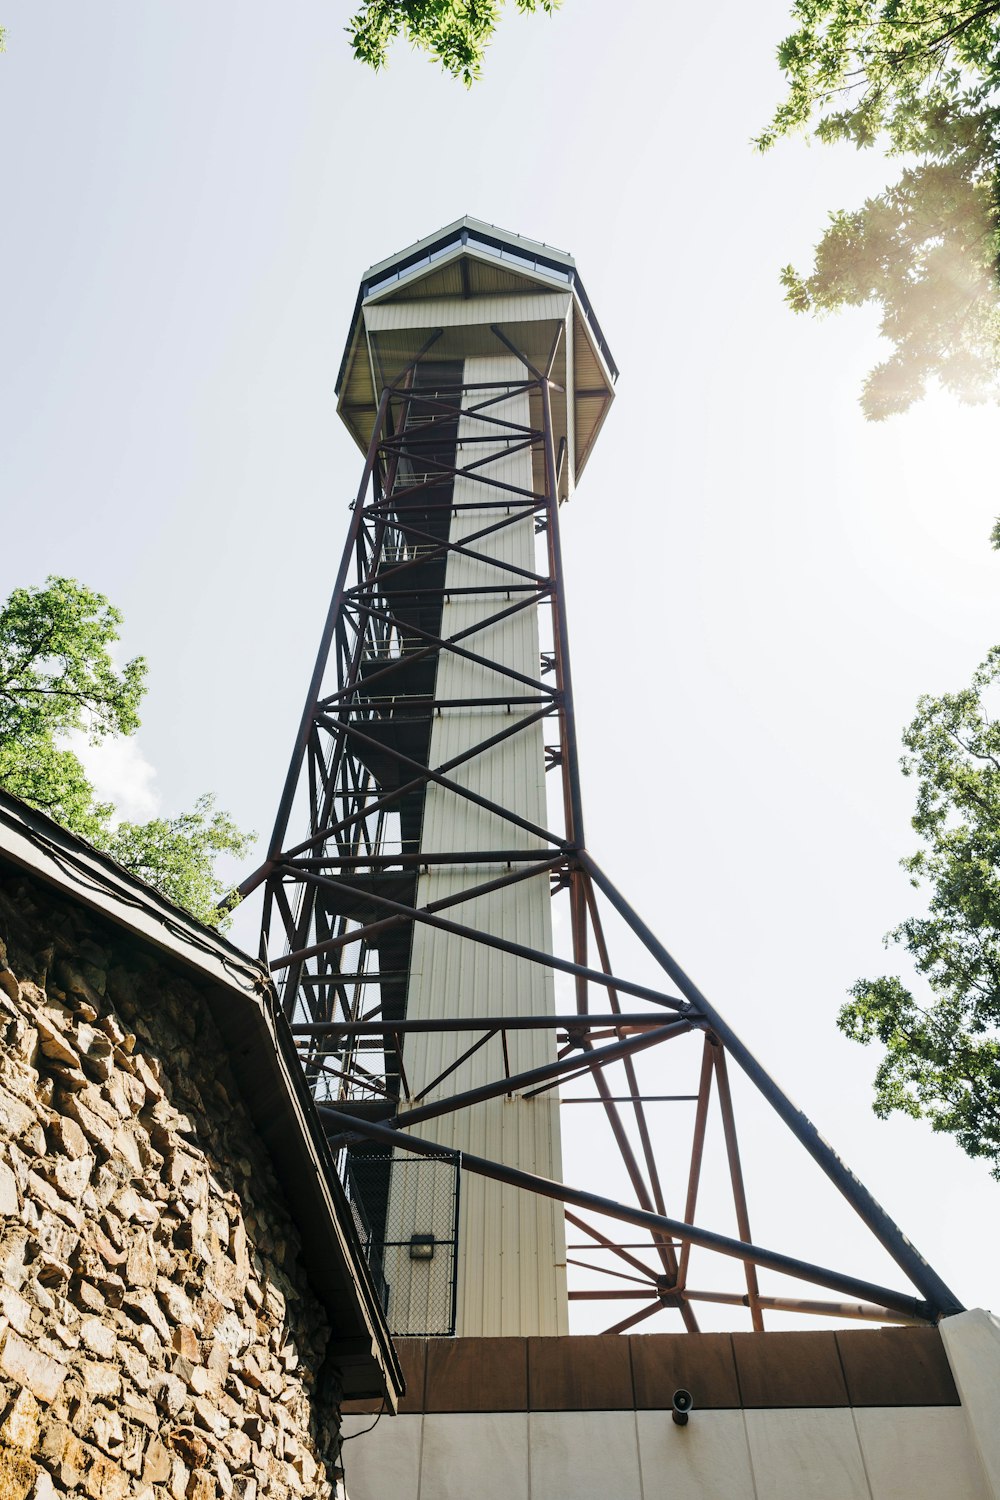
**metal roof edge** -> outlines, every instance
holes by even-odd
[[[362,284],[359,305],[361,309],[376,306],[394,293],[397,288],[406,286],[411,277],[418,277],[422,271],[437,270],[448,266],[464,256],[488,266],[496,266],[497,262],[495,257],[475,244],[456,239],[450,244],[444,243],[431,268],[421,260],[408,267],[402,267],[392,281],[378,282],[369,291],[367,281]],[[564,274],[550,275],[551,268],[544,265],[525,266],[518,264],[504,266],[511,272],[538,286],[568,292],[574,291],[574,281]]]
[[[490,223],[466,215],[369,267],[362,277],[363,283],[376,278],[392,267],[404,261],[421,259],[438,245],[446,242],[464,229],[473,232],[484,239],[515,246],[531,253],[534,258],[551,260],[554,264],[567,268],[575,268],[575,260],[571,255],[543,242],[538,242]]]

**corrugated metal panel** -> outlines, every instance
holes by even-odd
[[[467,1335],[557,1334],[566,1331],[565,1239],[560,1205],[477,1178],[462,1183],[457,1333]],[[408,1016],[555,1013],[551,971],[419,924],[413,938]],[[420,1130],[440,1142],[557,1178],[561,1176],[559,1109],[555,1094],[528,1101],[504,1097],[429,1123]],[[455,770],[455,780],[542,826],[547,824],[542,725],[535,725]],[[428,787],[421,844],[428,851],[539,847],[535,837],[435,784]],[[552,951],[548,878],[543,876],[452,909],[455,917],[498,935]],[[533,569],[535,545],[531,518],[473,544],[480,557],[450,554],[446,584],[459,588],[509,580],[491,558]],[[535,609],[529,609],[471,636],[465,644],[514,669],[538,676],[539,644]],[[448,710],[437,718],[431,742],[431,764],[441,764],[528,710]],[[417,1094],[467,1048],[470,1039],[431,1035],[408,1037],[404,1059],[412,1090]],[[438,697],[502,695],[511,683],[500,674],[445,651],[438,667]],[[429,1097],[447,1096],[497,1076],[501,1066],[501,1041],[496,1038],[451,1074]],[[445,604],[442,634],[447,637],[504,607],[497,595],[462,595]],[[467,867],[463,873],[434,869],[420,877],[418,905],[485,879],[496,867]],[[551,1032],[509,1033],[510,1066],[515,1072],[553,1059],[555,1048]],[[465,380],[519,381],[523,367],[511,356],[467,361]],[[530,455],[499,456],[488,470],[491,476],[530,489]],[[457,541],[488,524],[493,512],[479,510],[453,515],[451,537]],[[522,393],[503,404],[502,414],[520,422],[528,421],[527,397]],[[454,500],[485,498],[482,485],[458,480]],[[460,425],[460,439],[496,431],[469,417]]]
[[[594,388],[605,387],[608,383],[587,333],[584,321],[577,310],[574,317],[574,326],[577,360],[577,384],[579,388]]]
[[[429,297],[442,296],[461,297],[463,292],[462,278],[458,262],[454,261],[442,267],[429,269],[427,273],[411,282],[401,284],[398,290],[388,293],[391,300],[403,302]]]
[[[568,451],[566,471],[560,478],[559,500],[568,499],[574,492],[579,471],[578,428],[575,403],[573,395],[577,382],[578,357],[575,314],[571,314],[567,319],[566,331],[563,341],[565,351],[564,368],[562,379],[563,390],[559,395],[561,421],[565,424]]]
[[[574,429],[566,427],[573,410],[566,394],[573,384],[570,334],[576,315],[571,293],[539,288],[520,297],[473,298],[463,302],[434,301],[397,303],[382,301],[364,304],[364,324],[382,375],[393,380],[419,352],[431,328],[445,329],[426,358],[430,364],[438,360],[507,358],[490,326],[495,322],[537,368],[546,369],[556,337],[560,334],[553,371],[552,410],[555,447],[565,434],[570,443]],[[376,409],[365,343],[348,367],[340,413],[349,424],[353,416],[359,430],[367,419],[366,439]],[[532,479],[524,481],[540,493],[544,487],[544,459],[540,447],[535,451]],[[574,472],[579,466],[571,450],[560,493],[563,498],[572,490]],[[530,418],[537,427],[541,424],[540,406],[536,401]]]
[[[577,448],[577,460],[585,464],[610,405],[610,396],[578,396],[573,406],[576,413],[576,428],[580,436],[580,442]]]
[[[515,293],[532,284],[530,277],[504,267],[470,257],[469,261],[471,290],[475,293]]]
[[[526,322],[549,319],[561,322],[566,316],[572,299],[569,292],[548,292],[540,291],[509,296],[477,296],[461,301],[429,297],[421,300],[419,325],[415,324],[413,303],[390,300],[367,305],[364,310],[365,324],[370,332],[419,326],[426,328],[479,324],[504,323],[522,320]]]
[[[556,371],[553,378],[566,389],[551,392],[556,443],[565,434],[570,455],[560,494],[565,499],[578,481],[614,396],[614,388],[592,341],[587,324],[570,292],[554,292],[523,280],[519,295],[476,296],[468,299],[382,300],[364,305],[364,322],[383,377],[392,380],[416,356],[429,329],[443,328],[446,332],[435,344],[431,359],[490,358],[498,344],[490,326],[496,322],[538,369],[546,366],[555,333],[561,322],[571,329],[570,374],[561,381]],[[350,424],[353,404],[358,403],[356,422],[359,429],[375,410],[367,361],[360,350],[351,359],[341,411]],[[542,469],[536,454],[535,486],[540,489]],[[566,393],[571,388],[578,395],[569,403]],[[561,352],[559,366],[564,367],[566,354]],[[368,404],[360,408],[367,393]]]
[[[576,477],[582,472],[614,397],[614,388],[591,340],[585,319],[581,315],[579,309],[575,307],[573,319],[575,366],[574,391],[603,391],[603,396],[599,398],[590,395],[577,398],[575,402],[576,453]]]
[[[455,253],[433,266],[420,265],[402,273],[400,279],[373,285],[367,303],[392,301],[407,302],[431,296],[465,297],[483,294],[516,294],[535,287],[548,288],[564,283],[569,286],[568,278],[544,266],[534,268],[504,264],[487,252],[478,252],[473,248],[460,251],[456,246]]]
[[[492,331],[488,323],[445,327],[426,357],[425,364],[456,361],[467,357],[490,358],[506,348]],[[411,304],[422,321],[413,327],[371,333],[370,340],[379,366],[386,376],[394,379],[415,359],[427,337],[428,327],[423,321],[422,304]],[[545,365],[557,324],[551,320],[536,322],[515,322],[504,320],[502,326],[505,333],[536,367]],[[531,378],[521,366],[523,379]]]

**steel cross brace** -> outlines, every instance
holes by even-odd
[[[265,865],[239,887],[241,895],[265,884],[263,948],[284,984],[285,1014],[305,1018],[296,1026],[310,1077],[323,1068],[344,1077],[330,1126],[433,1151],[415,1138],[350,1118],[352,1087],[384,1089],[385,1109],[401,1127],[517,1090],[541,1092],[576,1076],[592,1079],[639,1204],[634,1208],[467,1156],[464,1167],[632,1224],[648,1233],[656,1272],[568,1212],[597,1244],[642,1272],[638,1289],[573,1287],[574,1300],[638,1298],[644,1305],[613,1326],[618,1332],[668,1307],[695,1329],[694,1303],[744,1306],[759,1329],[765,1311],[805,1311],[849,1317],[926,1321],[961,1305],[763,1068],[607,879],[586,849],[563,580],[558,493],[560,463],[553,437],[551,384],[499,329],[494,331],[526,367],[530,380],[457,385],[421,395],[418,377],[426,349],[383,395]],[[391,986],[405,984],[407,936],[419,922],[570,976],[576,989],[577,1030],[563,1017],[533,1018],[564,1031],[569,1050],[553,1063],[511,1075],[505,1037],[525,1020],[455,1016],[432,1023],[442,1031],[482,1031],[477,1047],[500,1035],[505,1063],[493,1081],[440,1100],[425,1097],[463,1061],[445,1068],[411,1108],[401,1052],[412,1023]],[[905,1272],[921,1296],[914,1298],[764,1249],[753,1242],[726,1057],[759,1090]],[[694,1029],[704,1036],[700,1078],[695,1101],[684,1218],[671,1218],[645,1102],[663,1097],[642,1088],[635,1055]],[[448,773],[547,715],[558,715],[560,733],[547,758],[561,778],[564,832],[542,828],[456,782]],[[420,846],[387,850],[407,798],[420,798],[434,782],[522,829],[546,848],[421,854]],[[451,920],[440,913],[485,892],[548,874],[569,897],[572,960]],[[436,769],[384,731],[396,722],[415,735],[440,714],[515,704],[523,718]],[[509,607],[450,637],[434,625],[449,594],[443,570],[454,555],[502,570],[512,581],[465,592],[523,594]],[[461,645],[463,639],[531,607],[551,616],[551,640],[533,677]],[[519,685],[520,696],[440,700],[433,689],[408,696],[390,691],[416,669],[432,670],[441,652],[452,652]],[[720,1111],[739,1240],[694,1225],[712,1098]],[[681,998],[614,974],[597,899],[617,914],[676,987]],[[518,568],[478,551],[475,543],[534,515],[547,553],[544,572]],[[688,1287],[692,1247],[734,1257],[744,1265],[746,1292],[704,1292]],[[425,904],[377,881],[411,881],[431,867],[470,871],[469,886]],[[782,1271],[863,1303],[762,1295],[756,1271]],[[499,453],[532,452],[535,490],[499,481],[487,471]],[[470,449],[492,441],[498,452],[463,462],[456,425],[470,415],[490,426],[494,436],[470,436]],[[298,786],[308,790],[308,832],[289,848],[288,829]],[[457,542],[447,533],[453,513],[493,511],[486,524]],[[516,393],[528,395],[530,422],[510,423],[496,409]],[[380,786],[363,758],[377,754],[396,768],[394,785]],[[620,994],[654,1005],[658,1014],[622,1013]],[[384,1057],[384,1073],[372,1073],[357,1060],[360,1047]],[[490,882],[471,877],[477,861],[509,868]],[[454,499],[458,480],[489,495],[485,500]],[[616,1092],[604,1075],[607,1065],[625,1070],[625,1089]],[[594,985],[611,1010],[595,1016],[589,998]],[[376,913],[375,920],[349,915],[351,903]],[[393,645],[405,639],[422,643],[415,652]],[[368,659],[401,649],[382,663]]]

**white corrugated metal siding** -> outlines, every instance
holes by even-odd
[[[462,1182],[457,1331],[460,1336],[558,1334],[567,1332],[564,1225],[560,1205],[480,1178],[466,1177]],[[551,971],[418,923],[414,933],[407,1016],[555,1013]],[[420,1126],[422,1136],[550,1177],[561,1178],[559,1107],[554,1091],[535,1100],[495,1099]],[[547,824],[542,724],[536,724],[453,771],[454,780],[544,828]],[[540,847],[539,839],[443,787],[427,787],[421,847],[429,852]],[[517,942],[552,951],[548,878],[544,875],[451,909],[448,916]],[[450,553],[446,584],[457,589],[514,581],[489,558],[535,568],[534,526],[531,516],[471,546],[483,559]],[[464,640],[464,646],[535,678],[539,670],[537,611],[529,608]],[[434,721],[429,764],[439,765],[533,710],[499,708],[443,711]],[[526,692],[499,674],[445,650],[438,665],[437,698],[463,698]],[[405,1067],[412,1091],[418,1093],[468,1047],[472,1038],[463,1035],[410,1035],[405,1044]],[[450,1095],[498,1076],[503,1068],[499,1036],[461,1065],[428,1098]],[[418,906],[493,877],[497,866],[469,865],[460,871],[433,869],[419,877]],[[506,607],[505,595],[460,595],[445,603],[442,630],[445,638]],[[549,1061],[556,1055],[552,1032],[509,1032],[510,1067],[514,1072]],[[465,381],[519,381],[525,373],[515,357],[468,359]],[[499,457],[485,470],[491,477],[531,489],[531,456],[524,451]],[[506,513],[499,490],[497,510],[455,511],[451,539],[459,541]],[[424,1282],[403,1269],[394,1285],[393,1298],[421,1297]],[[395,1227],[405,1231],[407,1187],[394,1184],[389,1213]],[[496,414],[528,424],[528,398],[521,393],[506,400]],[[459,478],[454,501],[486,499],[485,486]],[[461,422],[458,439],[496,431],[470,415]],[[484,457],[484,444],[467,450],[470,460]]]
[[[478,296],[463,300],[421,298],[419,325],[415,323],[413,303],[387,301],[365,307],[365,325],[370,333],[421,326],[428,328],[482,324],[545,321],[563,322],[570,310],[572,299],[568,290],[545,293],[536,291],[519,295]]]

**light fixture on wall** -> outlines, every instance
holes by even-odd
[[[409,1255],[411,1260],[426,1261],[434,1258],[436,1240],[433,1233],[414,1233],[411,1237],[409,1243]]]

